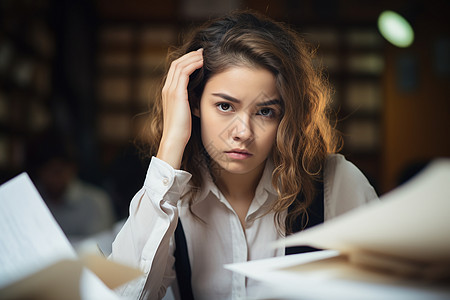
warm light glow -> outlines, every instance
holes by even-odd
[[[380,32],[386,40],[398,47],[407,47],[411,45],[414,39],[414,32],[411,26],[405,18],[398,14],[392,11],[385,11],[380,14],[378,21],[378,27]]]

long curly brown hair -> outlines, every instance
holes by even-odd
[[[276,86],[282,99],[283,110],[272,155],[275,168],[273,172],[272,183],[278,193],[278,200],[274,202],[272,209],[275,213],[275,221],[279,229],[291,233],[292,225],[299,215],[306,216],[306,210],[311,204],[315,196],[314,181],[319,180],[327,155],[338,150],[339,138],[329,120],[330,89],[324,77],[314,67],[312,61],[314,50],[296,32],[285,24],[276,22],[258,13],[247,11],[239,11],[209,22],[193,31],[180,48],[170,50],[168,57],[167,70],[172,61],[189,52],[203,48],[204,66],[191,75],[188,87],[188,92],[191,109],[198,108],[204,87],[210,77],[234,66],[262,67],[272,72],[276,79]],[[192,115],[192,133],[182,159],[182,168],[192,174],[191,184],[192,186],[189,206],[193,201],[195,193],[201,190],[203,179],[199,162],[206,159],[207,153],[202,144],[199,118]],[[151,116],[144,133],[145,144],[150,147],[149,155],[156,155],[162,134],[163,118],[161,92],[158,91]],[[283,213],[289,208],[289,212],[284,220]]]

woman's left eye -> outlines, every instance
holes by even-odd
[[[260,109],[257,113],[259,115],[266,117],[273,117],[274,115],[274,110],[270,108],[264,108]]]

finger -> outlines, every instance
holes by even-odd
[[[186,70],[185,68],[189,66],[193,63],[203,60],[203,58],[202,53],[198,51],[194,51],[187,54],[175,61],[175,62],[172,69],[171,80],[170,82],[176,82],[178,76],[182,75],[182,76],[186,75]],[[190,71],[189,76],[191,72]]]
[[[193,56],[195,57],[190,57],[182,61],[176,66],[176,70],[173,75],[172,82],[174,89],[178,90],[183,89],[183,91],[186,89],[189,81],[189,76],[196,70],[203,66],[203,56]]]
[[[189,76],[196,70],[202,67],[203,65],[203,60],[201,59],[202,60],[195,61],[183,67],[183,69],[178,73],[178,76],[174,77],[174,82],[172,83],[176,84],[175,89],[179,91],[186,91],[188,86],[189,80]]]
[[[181,65],[187,61],[189,62],[192,58],[197,59],[195,58],[203,57],[202,55],[203,49],[198,49],[200,50],[190,52],[182,56],[176,60],[172,62],[167,75],[165,84],[167,84],[167,87],[171,86],[171,85],[173,81],[174,75],[176,71],[179,67]]]
[[[173,72],[171,82],[167,81],[164,86],[162,95],[163,97],[163,105],[164,107],[169,98],[170,99],[177,99],[186,101],[187,92],[187,88],[189,80],[189,76],[197,69],[203,65],[203,61],[201,57],[199,58],[191,58],[178,63],[179,64],[173,66]]]

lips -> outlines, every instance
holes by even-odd
[[[245,159],[250,157],[254,154],[252,154],[244,149],[232,149],[234,150],[226,151],[225,152],[230,158],[235,159]]]

